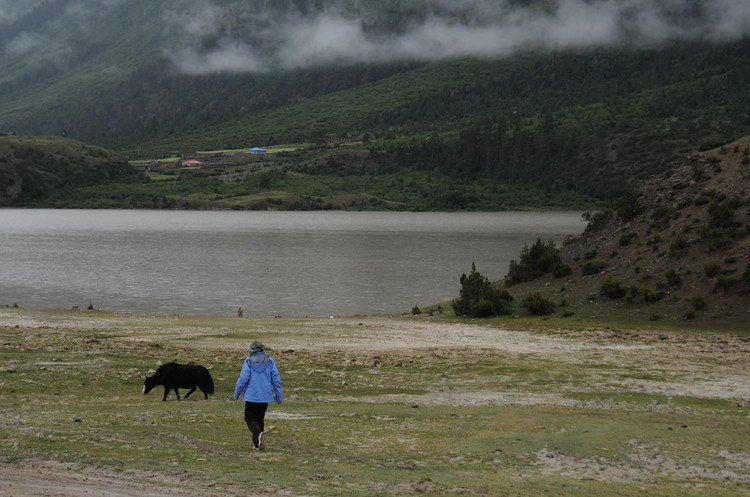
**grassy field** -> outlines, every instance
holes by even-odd
[[[744,496],[750,494],[750,354],[750,345],[745,336],[585,327],[573,330],[526,322],[524,331],[512,331],[502,324],[423,316],[259,320],[196,316],[146,316],[74,311],[40,311],[0,308],[0,478],[32,463],[64,463],[57,476],[102,474],[125,484],[148,484],[171,491],[188,490],[195,495],[436,496],[583,496]],[[257,338],[272,346],[284,383],[285,403],[268,408],[266,452],[252,451],[249,433],[242,419],[242,402],[232,402],[233,389],[248,344]],[[206,402],[199,391],[187,400],[162,402],[161,386],[146,396],[140,394],[144,376],[170,360],[198,362],[210,368],[217,390]]]

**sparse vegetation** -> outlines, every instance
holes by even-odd
[[[213,496],[261,494],[365,497],[376,496],[537,495],[540,491],[562,497],[609,494],[640,494],[646,481],[649,494],[665,497],[699,497],[709,485],[712,497],[737,497],[750,473],[746,464],[746,435],[750,426],[738,371],[745,365],[749,344],[732,335],[681,334],[615,325],[584,327],[569,318],[544,326],[556,317],[521,318],[513,321],[472,323],[426,316],[360,317],[353,319],[238,319],[230,317],[116,315],[91,311],[35,311],[5,308],[0,314],[0,383],[3,389],[3,422],[0,426],[0,482],[8,474],[28,473],[37,493],[51,481],[71,494],[115,493],[123,485],[147,495],[175,492]],[[285,403],[268,407],[266,451],[253,453],[239,403],[230,399],[249,339],[272,345],[284,386]],[[177,401],[142,395],[143,377],[160,364],[173,359],[208,365],[216,385],[215,396]],[[96,493],[87,487],[105,479],[106,489]],[[659,327],[664,319],[648,323]]]

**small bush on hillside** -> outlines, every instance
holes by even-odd
[[[662,237],[660,233],[656,233],[651,236],[647,242],[647,245],[656,245],[661,242]]]
[[[667,285],[673,287],[679,286],[681,283],[681,278],[674,267],[670,267],[665,273],[665,277],[667,282]]]
[[[646,287],[641,288],[641,293],[643,296],[645,301],[651,303],[660,301],[664,296],[664,292],[655,291]]]
[[[619,242],[621,246],[625,246],[629,245],[632,240],[636,237],[637,237],[637,233],[633,232],[628,232],[630,233],[621,236],[619,240]]]
[[[634,190],[629,190],[622,193],[620,197],[613,202],[613,207],[617,215],[624,221],[629,221],[638,215],[644,210],[638,199],[641,194]]]
[[[615,280],[609,277],[602,281],[602,290],[605,294],[605,295],[611,299],[617,299],[621,298],[625,296],[627,292],[626,288],[622,286],[622,282],[619,280]]]
[[[476,266],[473,262],[470,275],[462,274],[460,278],[461,288],[459,298],[451,302],[456,316],[486,317],[511,314],[513,311],[511,303],[513,298],[507,291],[498,288],[489,281],[489,279],[476,270]]]
[[[705,308],[707,304],[705,300],[700,294],[696,293],[691,298],[691,303],[692,309],[699,310],[701,310]]]
[[[677,218],[679,214],[674,208],[666,206],[661,206],[654,210],[651,217],[652,221],[651,226],[654,228],[662,229],[669,225],[672,220]]]
[[[594,250],[589,251],[584,254],[584,259],[586,260],[590,260],[597,256],[598,252],[598,250],[596,249],[592,249]]]
[[[627,190],[622,193],[620,197],[613,201],[606,207],[599,211],[586,211],[582,216],[587,223],[585,231],[595,230],[603,227],[616,216],[627,222],[643,212],[643,208],[639,201],[640,192],[633,190]]]
[[[721,269],[721,265],[719,261],[713,261],[705,262],[703,266],[706,276],[710,277],[714,277],[719,273]]]
[[[538,292],[533,292],[524,296],[521,302],[521,306],[525,308],[530,313],[536,315],[549,315],[554,311],[555,305],[551,300],[545,298]]]
[[[588,223],[584,231],[586,232],[604,227],[614,216],[614,210],[610,207],[594,212],[590,211],[587,211],[582,214],[582,218]]]
[[[591,260],[583,264],[582,269],[582,275],[589,275],[598,274],[606,268],[606,264],[604,261],[596,260]]]
[[[725,276],[718,276],[715,282],[715,289],[718,291],[722,291],[727,289],[733,286],[738,282],[737,278]]]
[[[686,238],[682,236],[677,236],[672,239],[670,246],[670,254],[673,256],[679,256],[684,253],[688,245]]]
[[[631,303],[638,296],[642,296],[646,302],[652,303],[660,300],[665,296],[664,292],[656,291],[644,286],[638,287],[635,285],[631,285],[628,289],[626,296],[626,302]]]
[[[572,271],[571,267],[567,264],[564,263],[559,265],[554,269],[553,274],[556,278],[561,278],[569,275],[573,272]]]
[[[704,235],[708,241],[709,249],[714,250],[726,247],[738,233],[740,225],[735,218],[734,211],[742,205],[742,200],[736,197],[726,199],[715,199],[710,205],[708,209],[710,217],[708,225],[704,230]]]
[[[510,262],[509,270],[505,281],[508,286],[519,283],[530,281],[545,274],[554,273],[558,270],[562,263],[560,253],[553,240],[546,243],[537,238],[536,242],[530,247],[526,244],[520,254],[518,261],[514,259]]]

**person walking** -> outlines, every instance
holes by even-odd
[[[258,341],[254,341],[250,346],[235,387],[234,400],[238,399],[241,394],[245,402],[244,420],[252,434],[252,439],[255,450],[265,450],[264,420],[267,409],[269,403],[274,401],[278,404],[283,403],[283,395],[280,374],[273,359],[264,352],[274,350]]]

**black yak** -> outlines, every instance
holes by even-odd
[[[209,394],[214,394],[214,383],[210,373],[204,366],[192,364],[182,365],[174,362],[170,362],[159,367],[153,376],[146,378],[144,382],[143,395],[148,394],[155,386],[164,385],[164,395],[162,400],[166,401],[169,392],[172,388],[180,401],[179,388],[189,388],[190,390],[185,396],[187,399],[198,387],[203,392],[206,400]]]

